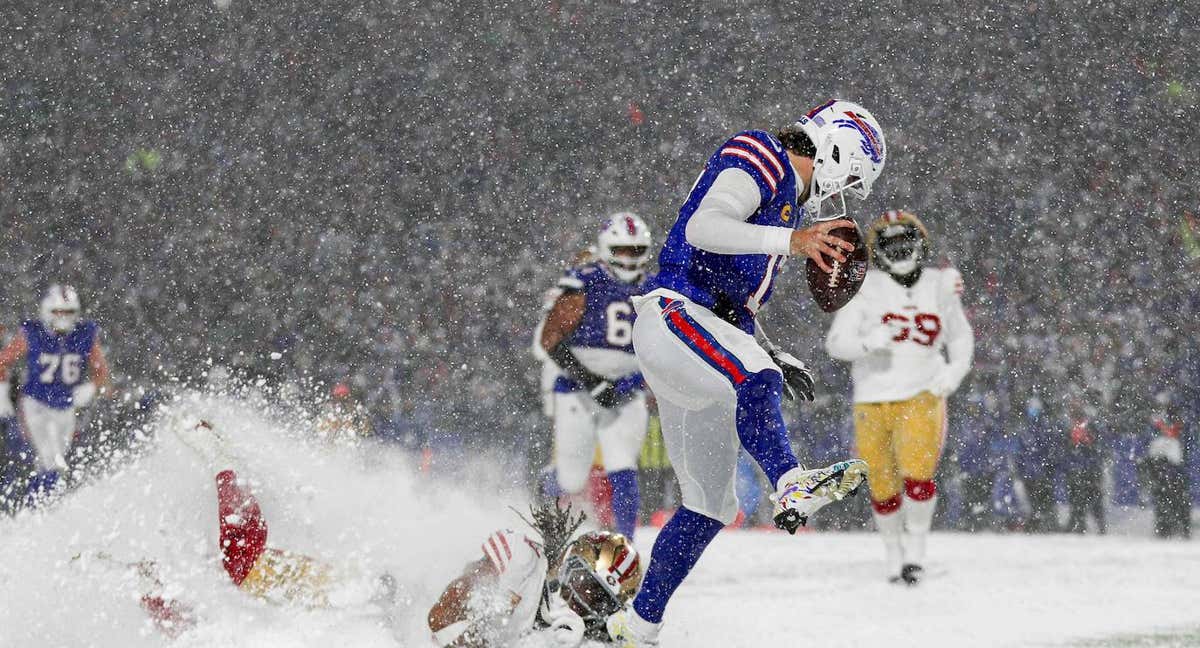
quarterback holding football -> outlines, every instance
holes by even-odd
[[[867,239],[872,265],[858,294],[837,312],[826,339],[826,349],[832,357],[852,363],[855,439],[859,455],[871,465],[870,491],[876,525],[885,542],[889,580],[914,585],[922,576],[926,540],[931,526],[937,494],[934,478],[946,431],[946,397],[958,387],[971,368],[974,343],[973,333],[961,304],[962,278],[954,268],[930,268],[929,235],[923,223],[913,213],[892,210],[885,213],[868,227]]]

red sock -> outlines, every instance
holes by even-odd
[[[936,485],[933,480],[918,480],[905,478],[905,491],[909,499],[916,501],[926,501],[931,499],[936,495],[937,491]]]
[[[883,515],[890,514],[898,510],[901,506],[901,496],[898,494],[882,501],[872,500],[872,506],[876,513]]]
[[[236,474],[231,470],[224,470],[216,476],[220,533],[219,546],[223,556],[224,567],[235,585],[240,585],[246,577],[266,547],[268,528],[258,503],[253,494],[238,485]]]

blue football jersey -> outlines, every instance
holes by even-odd
[[[27,376],[22,388],[23,394],[56,409],[66,409],[72,406],[72,392],[75,387],[88,379],[88,361],[99,331],[97,324],[89,320],[82,320],[65,336],[48,330],[38,319],[23,322],[22,327],[28,346],[27,357]]]
[[[590,371],[609,379],[616,379],[638,371],[632,343],[632,331],[635,314],[630,297],[646,293],[652,280],[649,276],[638,283],[626,283],[615,277],[603,262],[594,262],[567,270],[557,284],[561,290],[583,292],[586,302],[585,309],[579,325],[564,342]],[[556,391],[573,391],[581,387],[567,377],[558,377]]]
[[[688,244],[685,233],[688,222],[720,172],[729,168],[743,169],[754,179],[760,191],[761,205],[746,221],[753,224],[796,228],[804,218],[803,209],[797,203],[799,192],[798,178],[779,139],[764,131],[750,130],[736,134],[720,146],[709,159],[686,200],[660,254],[657,285],[675,291],[708,308],[748,333],[754,333],[754,319],[758,311],[770,298],[775,279],[781,270],[786,256],[759,254],[729,255],[708,252]]]
[[[581,347],[611,349],[633,354],[632,327],[635,315],[630,297],[647,293],[647,278],[639,283],[626,283],[615,277],[601,261],[567,269],[557,286],[566,291],[577,291],[585,293],[586,305],[580,325],[565,342],[570,347]]]

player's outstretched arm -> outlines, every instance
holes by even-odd
[[[449,648],[483,648],[487,646],[486,633],[480,632],[479,619],[474,619],[470,607],[472,595],[484,587],[495,585],[498,575],[497,568],[488,558],[484,557],[467,565],[462,574],[450,583],[430,610],[428,616],[428,624],[437,644]]]

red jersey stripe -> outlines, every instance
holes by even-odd
[[[727,146],[721,150],[721,155],[732,155],[746,160],[752,164],[759,172],[765,181],[769,186],[772,192],[776,192],[777,181],[758,157],[752,153],[743,149],[731,146]]]
[[[490,548],[489,556],[496,565],[499,572],[504,573],[506,566],[501,556],[493,535],[488,540],[487,545],[485,545],[485,553],[488,548]]]
[[[774,168],[778,175],[777,180],[782,181],[785,174],[784,168],[775,154],[766,146],[757,140],[747,135],[737,135],[734,140],[751,146],[759,153],[761,157],[767,160]]]
[[[499,539],[502,546],[506,554],[506,558],[510,561],[512,560],[512,552],[506,539],[503,534],[498,533],[494,536]]]

